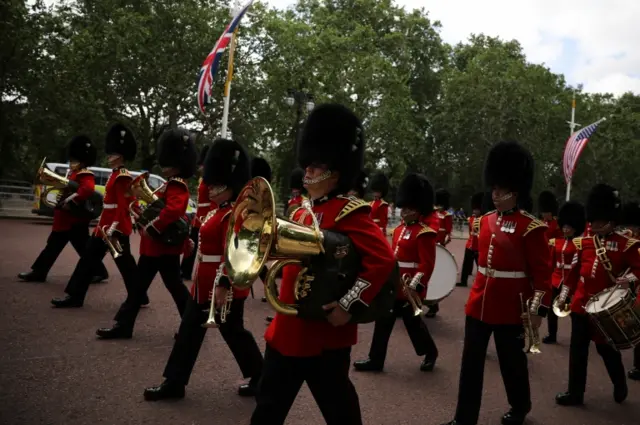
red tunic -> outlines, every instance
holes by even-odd
[[[87,199],[92,195],[95,189],[95,181],[93,173],[86,169],[73,171],[66,177],[71,181],[77,182],[79,186],[76,192],[71,194],[66,198],[71,202],[78,204]],[[52,231],[57,232],[69,231],[73,225],[81,223],[88,223],[90,219],[76,216],[68,210],[61,208],[55,208],[53,222]]]
[[[551,281],[550,252],[545,232],[547,228],[545,224],[523,210],[518,210],[503,214],[494,211],[482,216],[480,220],[478,246],[479,250],[478,269],[466,306],[465,314],[489,324],[522,324],[520,292],[524,301],[534,295],[534,291],[541,295],[541,306],[548,307],[551,301]]]
[[[398,262],[401,277],[408,273],[412,279],[418,274],[422,274],[421,278],[411,281],[420,285],[412,285],[412,289],[417,289],[422,299],[426,297],[429,282],[435,266],[436,248],[436,239],[439,226],[439,220],[434,213],[420,221],[410,224],[406,224],[402,223],[394,230],[392,242],[392,247],[395,257]],[[398,288],[397,295],[398,300],[407,300],[406,296],[402,288]]]
[[[157,218],[152,221],[147,227],[151,226],[160,234],[171,224],[182,218],[186,219],[186,212],[189,200],[189,191],[185,181],[177,178],[170,178],[156,194],[160,199],[164,199],[165,206],[161,211]],[[170,246],[163,243],[155,238],[146,236],[142,233],[140,245],[140,255],[155,257],[166,255],[179,255],[183,252],[184,246]]]
[[[287,208],[287,216],[291,215],[295,209],[300,207],[305,199],[306,198],[301,195],[296,195],[291,197],[288,201]]]
[[[465,246],[465,248],[470,250],[477,251],[478,249],[478,232],[480,221],[479,217],[472,216],[468,218],[469,236]]]
[[[216,204],[210,200],[209,195],[209,188],[203,181],[201,177],[199,181],[197,200],[197,210],[195,216],[193,220],[193,228],[200,228],[201,224],[204,220],[208,213],[216,208]]]
[[[386,235],[388,223],[389,204],[385,201],[381,199],[375,199],[370,203],[371,207],[371,211],[370,215],[374,222],[379,226],[382,231],[384,235]]]
[[[563,238],[564,234],[562,230],[559,226],[558,224],[557,217],[553,217],[552,219],[548,220],[544,220],[545,224],[547,225],[547,229],[546,233],[548,239],[559,238]]]
[[[117,222],[116,231],[128,237],[132,232],[132,222],[128,205],[136,199],[129,193],[129,187],[133,179],[126,168],[119,168],[113,170],[105,186],[105,191],[103,201],[103,210],[99,219],[98,226],[94,231],[95,236],[101,236],[98,232],[98,227],[107,226],[103,229],[107,231],[115,221]]]
[[[576,252],[576,247],[572,240],[564,238],[558,239],[550,239],[549,243],[551,251],[551,266],[553,270],[551,281],[553,287],[558,289],[562,283],[573,289],[579,278],[579,269],[573,263],[573,259]]]
[[[453,216],[447,211],[443,211],[437,210],[437,215],[440,220],[440,224],[438,233],[437,238],[437,242],[442,245],[447,244],[451,239],[451,235],[453,228]]]
[[[339,232],[348,236],[362,257],[362,264],[359,276],[350,293],[355,295],[352,300],[343,297],[339,304],[348,310],[361,303],[367,306],[377,294],[392,271],[395,263],[393,253],[386,239],[369,216],[370,210],[368,203],[357,198],[338,196],[314,202],[313,208],[321,228]],[[357,324],[349,324],[335,328],[327,321],[306,321],[294,316],[288,316],[277,313],[265,333],[265,339],[270,346],[285,356],[302,357],[316,356],[327,350],[350,347],[357,343]],[[290,304],[295,303],[294,290],[295,279],[300,269],[296,266],[288,266],[283,269],[283,276],[279,299]],[[311,224],[311,218],[304,209],[298,209],[293,214],[295,221]]]

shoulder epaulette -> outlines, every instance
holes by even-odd
[[[482,215],[480,218],[491,215],[492,214],[497,212],[497,210],[495,209],[493,210],[492,210]]]
[[[353,212],[362,208],[368,208],[370,211],[370,204],[363,200],[359,198],[351,196],[338,196],[338,198],[348,200],[348,202],[343,207],[335,218],[335,223]]]
[[[472,224],[472,228],[474,232],[479,233],[479,232],[481,217],[474,217],[473,223]]]
[[[299,207],[294,208],[289,215],[289,220],[292,220],[293,222],[296,213],[297,213],[298,209],[299,210],[303,208],[299,206]]]
[[[121,177],[125,177],[132,178],[132,176],[126,168],[120,168],[116,177],[117,178]]]
[[[572,242],[576,247],[577,250],[581,250],[582,248],[582,243],[583,237],[576,237],[578,238],[573,238]]]
[[[637,243],[640,242],[640,240],[625,236],[623,237],[627,238],[627,242],[623,251],[624,253]]]
[[[421,228],[416,237],[418,237],[424,234],[433,233],[433,234],[437,234],[437,232],[432,228],[426,224],[424,223],[419,223],[421,224]]]
[[[199,185],[203,183],[203,179],[201,176],[198,181],[198,183]]]
[[[524,216],[530,219],[531,219],[531,221],[528,226],[523,235],[524,236],[525,236],[532,231],[538,228],[548,228],[547,224],[537,218],[531,214],[523,210],[520,210],[520,213]]]
[[[228,215],[229,216],[233,211],[233,209],[231,208],[227,210],[224,214],[221,220],[221,221],[226,219]]]
[[[94,174],[91,170],[84,168],[77,172],[77,175],[83,174],[87,174],[94,175]]]
[[[182,184],[188,191],[188,185],[184,178],[176,177],[171,177],[170,179],[169,177],[169,182],[176,182]]]
[[[549,246],[555,246],[556,239],[554,238],[550,238],[552,239],[549,239],[548,244],[549,242]]]
[[[381,204],[380,204],[381,206],[386,205],[388,205],[388,202],[384,201],[386,200],[381,199]]]

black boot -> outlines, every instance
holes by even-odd
[[[439,311],[439,305],[437,304],[430,306],[428,310],[425,314],[425,317],[428,318],[434,318]]]
[[[512,408],[502,417],[501,423],[504,425],[522,425],[524,422],[527,415],[530,411],[519,411]]]
[[[75,298],[67,294],[64,298],[54,298],[50,301],[52,305],[57,308],[78,308],[83,306],[83,301]]]
[[[543,343],[546,344],[554,344],[557,342],[556,337],[555,335],[546,335],[542,340]]]
[[[99,275],[93,276],[91,283],[94,284],[100,283],[108,279],[109,278],[108,274],[104,275]]]
[[[628,378],[632,380],[636,380],[636,381],[640,380],[640,368],[634,368],[628,371]]]
[[[256,378],[251,378],[248,383],[245,383],[239,386],[238,391],[238,395],[245,397],[248,397],[255,396],[257,392],[257,383],[258,379]]]
[[[567,406],[576,406],[584,404],[584,394],[576,394],[568,392],[564,392],[556,395],[555,401],[558,405]]]
[[[45,282],[46,280],[46,275],[37,272],[32,270],[33,271],[19,273],[18,278],[24,281],[29,282]]]
[[[436,358],[429,357],[425,357],[420,366],[420,370],[424,372],[429,372],[433,370],[436,362]]]
[[[465,282],[461,282],[463,281],[456,283],[456,287],[467,287],[467,283]]]
[[[267,316],[266,319],[267,322],[270,323],[272,322],[274,317],[272,316]]]
[[[267,301],[266,297],[262,297],[261,300],[261,302],[266,303]]]
[[[117,323],[111,328],[101,328],[96,331],[96,335],[101,339],[132,339],[132,331],[131,327],[125,326]]]
[[[145,400],[150,401],[157,401],[165,399],[180,399],[184,398],[185,394],[185,386],[180,384],[174,383],[166,379],[163,383],[157,386],[146,388],[144,392],[144,396]]]
[[[383,370],[383,365],[373,361],[369,359],[365,360],[359,361],[354,362],[353,366],[356,371],[363,371],[367,372],[369,371],[378,372]]]
[[[628,388],[625,380],[619,384],[614,386],[614,399],[616,403],[621,403],[625,401],[628,395]]]

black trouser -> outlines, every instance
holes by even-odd
[[[468,278],[472,273],[473,267],[473,263],[475,262],[477,268],[478,260],[478,251],[476,251],[466,248],[465,251],[463,262],[461,270],[461,276],[460,281],[463,286],[467,286]]]
[[[68,231],[52,231],[49,236],[45,246],[31,267],[34,272],[45,278],[60,254],[66,246],[69,241],[73,247],[81,258],[89,239],[89,223],[76,223]],[[108,273],[101,260],[99,264],[93,272],[93,276],[107,277]]]
[[[193,299],[189,298],[179,329],[178,335],[163,374],[166,379],[182,385],[187,385],[204,339],[207,329],[201,326],[208,320],[210,304],[199,304]],[[220,324],[219,331],[233,354],[244,378],[258,378],[262,372],[263,362],[262,355],[253,335],[244,326],[244,305],[246,298],[233,300],[225,323]]]
[[[180,267],[182,277],[187,280],[191,280],[192,276],[193,268],[197,252],[199,238],[199,234],[200,228],[192,228],[191,231],[190,238],[194,243],[194,248],[189,256],[183,256],[182,262]]]
[[[557,335],[558,323],[558,316],[555,315],[552,308],[549,308],[547,316],[548,330],[549,336],[555,339]],[[561,289],[561,285],[557,288],[554,287],[552,291],[552,303],[560,293]]]
[[[66,293],[73,298],[84,301],[93,277],[102,264],[102,261],[108,249],[102,237],[92,236],[87,243],[86,247],[65,289]],[[122,276],[128,296],[132,294],[137,283],[138,276],[135,260],[132,255],[130,249],[129,237],[119,234],[115,238],[122,248],[122,255],[114,260],[115,263]]]
[[[640,345],[637,345],[634,349],[634,360],[633,367],[636,369],[640,369]]]
[[[501,373],[509,404],[517,412],[527,413],[531,408],[531,403],[527,357],[523,350],[525,342],[523,336],[524,330],[522,325],[491,325],[471,317],[467,315],[465,323],[465,334],[460,376],[458,400],[455,419],[462,425],[477,425],[481,404],[485,363],[488,343],[493,332]]]
[[[415,316],[411,308],[406,301],[397,301],[393,310],[400,310],[402,319],[415,351],[418,356],[425,356],[429,359],[435,359],[438,355],[438,351],[434,341],[421,315]],[[374,332],[369,354],[369,359],[374,363],[378,365],[383,366],[385,362],[389,339],[396,321],[396,314],[383,317],[375,322]]]
[[[351,348],[326,351],[319,356],[311,357],[294,357],[284,356],[267,344],[265,352],[264,366],[256,397],[256,406],[251,419],[250,425],[282,425],[304,382],[306,382],[325,420],[328,425],[362,425],[362,421],[358,395],[349,377]]]
[[[139,280],[134,292],[128,294],[127,298],[118,311],[114,319],[122,326],[133,328],[138,314],[142,305],[146,298],[147,291],[156,275],[159,272],[165,286],[171,295],[178,310],[181,318],[184,314],[187,302],[190,298],[189,291],[183,282],[180,272],[180,255],[166,255],[154,257],[143,255],[140,256],[138,262],[138,272]]]
[[[587,373],[589,350],[593,329],[588,315],[582,314],[571,313],[571,320],[572,326],[570,347],[568,391],[573,394],[580,395],[584,393],[586,389]],[[626,385],[626,378],[621,353],[609,344],[605,343],[597,343],[596,348],[598,353],[602,358],[613,385]]]

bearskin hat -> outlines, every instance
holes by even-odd
[[[603,221],[619,223],[622,218],[621,214],[622,210],[621,200],[618,191],[614,188],[606,184],[596,184],[591,190],[587,199],[586,208],[587,220],[592,223],[596,221]]]
[[[226,139],[218,139],[213,142],[210,148],[205,159],[204,166],[203,180],[206,185],[224,185],[233,190],[233,200],[237,197],[239,193],[244,186],[251,178],[251,168],[248,154],[242,145],[234,141]]]
[[[351,110],[341,104],[323,104],[316,107],[310,114],[306,121],[298,147],[298,162],[301,167],[305,168],[313,163],[327,165],[329,170],[340,172],[337,190],[345,193],[349,191],[363,166],[365,143],[362,125],[360,121]]]
[[[259,177],[263,178],[269,182],[271,182],[272,172],[271,167],[265,159],[258,157],[254,157],[251,162],[251,174],[252,178]]]
[[[162,167],[173,167],[180,170],[179,177],[184,178],[189,178],[195,174],[196,169],[197,155],[194,140],[189,131],[183,128],[173,128],[166,131],[160,136],[157,146],[157,153],[158,164]]]
[[[196,165],[199,166],[203,166],[204,162],[205,159],[210,146],[210,144],[206,143],[202,148],[199,153],[197,163]]]
[[[531,214],[533,214],[534,208],[534,204],[533,199],[530,194],[526,194],[525,196],[518,196],[517,201],[517,206],[518,208],[527,212]]]
[[[586,227],[586,221],[585,208],[581,203],[574,201],[568,201],[562,205],[558,213],[558,224],[561,228],[565,225],[572,227],[575,231],[575,235],[581,235],[584,231]]]
[[[544,191],[539,194],[538,199],[538,211],[541,213],[551,213],[555,216],[558,212],[558,203],[555,195],[550,191]]]
[[[426,177],[420,174],[410,173],[404,177],[399,186],[396,195],[396,206],[400,208],[413,208],[417,210],[423,215],[427,215],[433,212],[434,204],[434,191],[432,186]]]
[[[89,167],[95,164],[97,157],[97,150],[91,140],[86,135],[80,135],[72,138],[68,146],[68,158],[76,160],[83,164],[85,167]]]
[[[136,158],[137,146],[133,132],[124,125],[120,123],[116,123],[111,127],[106,136],[105,145],[105,152],[108,156],[113,154],[122,155],[125,161],[131,161]]]
[[[371,191],[380,193],[381,197],[385,197],[388,193],[389,189],[389,179],[385,174],[381,173],[376,173],[371,177],[370,187]]]
[[[295,168],[292,172],[290,176],[290,189],[293,190],[300,190],[300,191],[304,190],[303,180],[305,174],[304,170],[300,168]]]
[[[448,210],[450,207],[450,200],[451,196],[449,192],[445,189],[441,188],[442,189],[438,189],[435,193],[435,205],[440,207],[445,210]]]
[[[482,210],[483,201],[484,197],[484,193],[483,192],[479,192],[474,194],[473,194],[471,198],[471,209],[473,210],[475,209]]]
[[[489,152],[485,161],[484,170],[484,181],[486,186],[490,188],[497,187],[508,189],[524,196],[528,195],[532,188],[534,171],[534,161],[531,154],[525,147],[514,141],[503,141],[494,145]]]
[[[640,205],[636,202],[628,202],[623,205],[622,210],[622,222],[621,224],[629,226],[640,226]]]
[[[361,171],[354,182],[353,186],[351,190],[356,192],[359,198],[364,198],[366,191],[367,187],[369,184],[369,177],[365,171]]]

